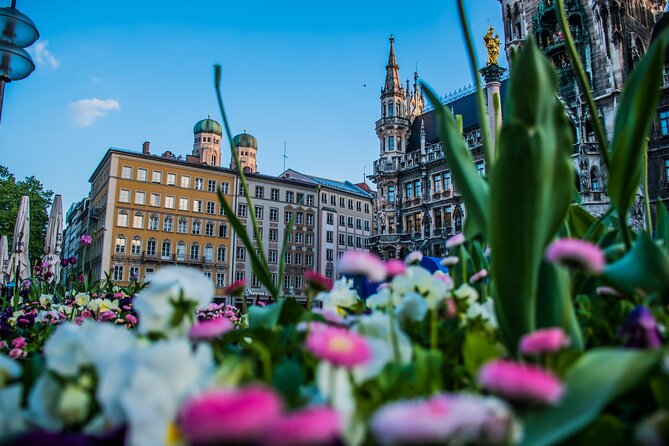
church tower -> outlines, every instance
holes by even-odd
[[[244,130],[244,132],[233,137],[233,142],[238,154],[241,169],[246,173],[257,173],[257,156],[258,144],[256,138],[248,133]],[[233,159],[230,164],[230,169],[237,170]]]
[[[221,157],[221,146],[222,128],[220,124],[209,117],[196,123],[193,130],[194,134],[193,156],[201,163],[216,167],[220,167]]]

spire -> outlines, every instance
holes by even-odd
[[[401,83],[399,77],[399,66],[397,65],[394,48],[394,37],[392,33],[389,39],[390,43],[390,50],[388,63],[386,67],[386,79],[385,83],[384,94],[400,93],[401,89]]]

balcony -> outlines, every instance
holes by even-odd
[[[401,126],[399,125],[408,126],[410,125],[408,118],[397,116],[387,116],[389,117],[384,117],[375,122],[375,126],[377,129],[382,126]]]
[[[383,160],[378,160],[373,162],[373,171],[374,175],[385,173],[393,173],[398,172],[399,168],[397,164],[389,161]]]

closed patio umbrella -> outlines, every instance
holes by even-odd
[[[29,212],[29,196],[22,196],[19,208],[12,241],[12,249],[8,264],[9,281],[15,281],[25,279],[31,276],[30,265],[28,254],[30,221]],[[18,270],[18,280],[16,276]]]
[[[44,255],[42,258],[42,263],[48,263],[48,267],[44,272],[50,271],[52,275],[48,280],[50,282],[54,280],[58,283],[60,275],[62,247],[63,237],[63,216],[62,199],[61,195],[55,195],[51,210],[46,233]]]
[[[8,273],[7,272],[9,255],[8,250],[8,243],[7,236],[3,235],[0,239],[0,285],[5,285],[7,281],[8,277]]]

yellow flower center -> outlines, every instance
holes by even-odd
[[[353,344],[349,339],[344,336],[334,336],[329,340],[328,345],[329,349],[334,352],[341,353],[347,353],[353,350]]]
[[[170,422],[167,428],[166,444],[171,446],[172,445],[178,445],[183,443],[183,438],[178,427],[175,422]]]

